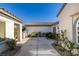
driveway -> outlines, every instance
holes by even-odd
[[[16,53],[16,56],[59,56],[60,55],[51,45],[51,43],[55,42],[51,40],[48,40],[44,37],[40,37],[38,38],[31,38],[26,42],[24,43],[21,49],[21,50]],[[27,39],[27,38],[26,37],[26,39]]]

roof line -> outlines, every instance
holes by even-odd
[[[57,17],[58,17],[66,5],[68,3],[64,3],[57,15]]]
[[[57,22],[53,22],[48,24],[48,23],[45,22],[45,24],[37,24],[39,23],[33,24],[27,24],[24,26],[49,26],[56,25],[60,22],[58,20]],[[41,21],[40,23],[42,23]]]
[[[20,22],[21,22],[23,21],[11,13],[6,10],[4,9],[6,8],[0,8],[0,12],[1,12],[6,15]]]

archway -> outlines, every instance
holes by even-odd
[[[73,40],[78,46],[79,44],[79,16],[75,21],[73,25],[72,24],[73,28]]]

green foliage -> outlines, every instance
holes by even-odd
[[[31,34],[28,34],[28,37],[31,37]]]
[[[15,48],[14,47],[16,46],[16,41],[14,39],[10,39],[12,40],[7,41],[7,44],[11,50]]]
[[[27,36],[30,37],[45,37],[46,35],[46,33],[40,33],[42,32],[35,33],[37,32],[33,32]]]
[[[31,37],[36,37],[36,34],[38,33],[33,32],[32,34],[31,32]]]
[[[37,33],[33,32],[32,33],[27,36],[29,37],[37,37]]]
[[[41,37],[42,37],[42,33],[40,32],[38,32],[38,36]]]
[[[22,26],[22,31],[25,31],[26,30],[26,26]]]
[[[0,42],[5,40],[5,38],[0,38]]]
[[[66,44],[69,49],[73,49],[74,47],[74,43],[73,43],[69,41],[67,42],[66,43]]]
[[[46,33],[46,37],[51,39],[58,40],[60,39],[60,35],[59,34],[48,32],[50,33]]]
[[[48,38],[52,38],[52,34],[53,33],[49,32],[47,33],[46,34],[47,39]]]

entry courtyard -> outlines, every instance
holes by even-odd
[[[55,42],[51,40],[48,40],[44,37],[36,37],[38,38],[25,38],[26,40],[24,43],[22,47],[15,55],[16,56],[60,56],[60,54],[54,49],[56,48],[53,48],[51,44]],[[27,40],[28,39],[28,42]],[[26,41],[27,41],[27,42],[26,43]]]

